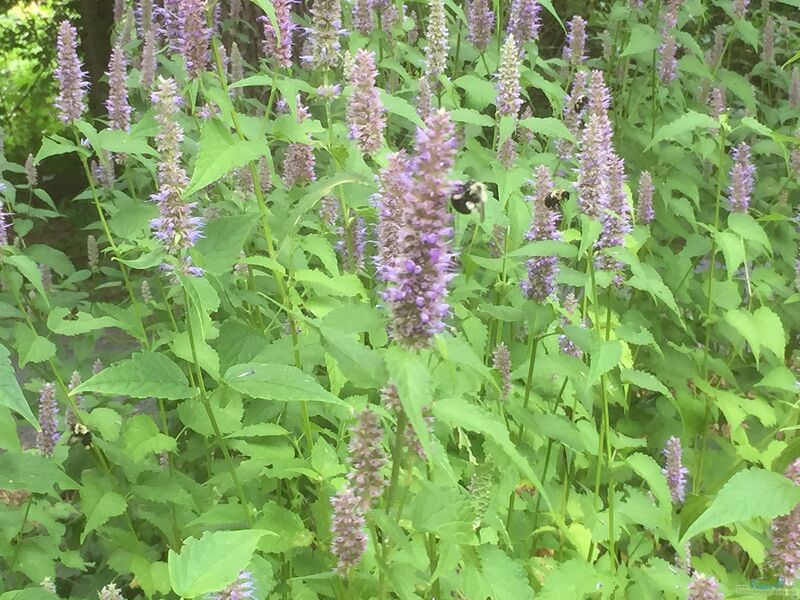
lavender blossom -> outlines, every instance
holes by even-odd
[[[11,214],[4,211],[3,204],[0,200],[0,246],[9,245],[9,236],[8,232],[10,228],[10,223],[5,219]]]
[[[339,218],[340,204],[337,198],[331,195],[325,195],[320,202],[320,214],[325,225],[332,231],[337,231],[337,226]]]
[[[746,15],[747,8],[749,4],[749,0],[733,0],[733,13],[734,17],[740,19],[745,19]]]
[[[415,46],[418,40],[420,27],[419,26],[419,20],[416,13],[412,10],[409,16],[412,22],[412,27],[406,34],[406,40],[409,45]]]
[[[402,404],[400,400],[398,390],[394,384],[390,384],[381,389],[381,398],[387,410],[391,411],[399,421],[401,416],[405,414]],[[413,427],[408,422],[402,432],[404,447],[415,454],[422,460],[426,460],[426,455],[417,435]],[[422,408],[422,417],[430,434],[433,429],[433,417],[428,406]]]
[[[360,498],[362,510],[367,511],[381,495],[387,483],[380,470],[388,461],[381,445],[383,440],[384,433],[376,414],[367,408],[357,415],[358,422],[355,427],[351,429],[351,439],[348,448],[352,468],[348,475],[353,492]]]
[[[101,359],[97,358],[94,362],[92,366],[92,375],[96,375],[105,369],[104,365]]]
[[[375,86],[377,75],[374,52],[363,49],[359,49],[355,55],[353,68],[349,69],[348,74],[353,90],[347,109],[347,120],[350,132],[350,137],[355,140],[359,150],[367,154],[374,154],[383,146],[383,131],[385,127],[384,109],[381,103],[379,91]]]
[[[214,600],[242,600],[255,598],[254,584],[252,578],[252,574],[247,571],[241,571],[235,581],[227,586],[226,588],[214,596]]]
[[[339,36],[342,32],[342,12],[340,0],[315,0],[310,10],[312,17],[312,24],[309,32],[310,52],[309,58],[312,68],[335,68],[339,61],[338,54],[340,47]]]
[[[331,544],[331,553],[337,557],[337,563],[336,572],[345,577],[349,571],[359,563],[363,554],[366,550],[367,544],[366,522],[361,506],[361,501],[350,486],[345,486],[331,500],[333,511],[331,526],[332,539]]]
[[[87,264],[91,272],[97,272],[99,264],[99,257],[97,241],[94,235],[87,235]]]
[[[609,104],[609,96],[600,71],[592,71],[588,106],[590,114],[580,140],[580,151],[578,155],[578,178],[576,186],[578,191],[578,203],[582,212],[591,218],[599,220],[602,213],[608,208],[610,200],[609,175],[610,167],[615,155],[612,142],[612,128],[607,112]]]
[[[38,183],[38,176],[37,169],[35,164],[33,155],[29,154],[26,160],[24,167],[25,172],[26,176],[26,181],[29,187],[32,188],[36,187]]]
[[[709,103],[711,116],[718,119],[726,112],[726,90],[724,86],[716,86],[711,89]]]
[[[792,70],[789,92],[789,103],[791,108],[796,108],[800,107],[800,69],[795,65]]]
[[[569,292],[566,296],[563,302],[563,307],[567,314],[561,316],[560,321],[562,327],[572,324],[573,316],[577,313],[578,305],[576,298],[573,292]],[[561,352],[566,355],[579,359],[583,358],[583,351],[566,335],[562,333],[559,337],[559,347]],[[581,323],[581,327],[585,327],[585,323]]]
[[[714,35],[712,48],[705,53],[706,64],[715,69],[721,60],[724,49],[725,41],[725,29],[721,24],[714,28]]]
[[[768,64],[775,64],[775,20],[771,14],[767,19],[764,27],[762,39],[762,45],[761,60]]]
[[[742,142],[733,149],[731,155],[734,162],[729,175],[730,179],[730,184],[728,192],[729,208],[730,212],[740,212],[744,213],[748,212],[754,186],[754,179],[756,168],[752,163],[749,144]]]
[[[99,600],[125,600],[120,591],[114,582],[103,587],[98,594]]]
[[[43,456],[50,457],[53,455],[54,448],[60,437],[57,428],[58,408],[55,396],[55,390],[53,384],[49,383],[45,383],[40,390],[38,413],[38,420],[41,430],[37,434],[37,449]]]
[[[113,13],[114,21],[118,23],[121,21],[124,15],[125,7],[125,0],[114,0]]]
[[[232,82],[237,82],[244,78],[244,61],[237,43],[234,41],[231,46],[230,61],[230,78]],[[242,95],[243,88],[235,88],[230,92],[237,97]]]
[[[586,36],[586,21],[579,15],[575,15],[568,23],[565,44],[562,56],[564,61],[573,66],[577,66],[586,60],[585,52]]]
[[[140,85],[146,90],[150,90],[154,82],[156,67],[156,47],[155,34],[151,28],[145,34],[144,47],[143,45],[142,54],[140,74]]]
[[[676,77],[677,61],[676,55],[677,51],[677,42],[674,34],[670,33],[664,36],[663,42],[659,49],[660,58],[659,62],[660,66],[659,75],[661,82],[666,85],[672,83]]]
[[[352,15],[352,23],[354,29],[363,35],[368,36],[372,30],[373,26],[373,8],[370,0],[353,0]]]
[[[666,442],[665,447],[662,452],[666,459],[666,466],[661,470],[666,477],[671,496],[674,503],[678,505],[683,504],[686,494],[686,478],[689,470],[682,465],[682,451],[680,439],[672,435]]]
[[[283,169],[283,180],[284,184],[287,188],[317,180],[316,179],[315,170],[315,158],[313,153],[313,149],[310,145],[294,142],[288,145],[284,158]]]
[[[70,392],[82,384],[80,372],[76,370],[72,372],[68,386]],[[66,422],[68,430],[72,430],[77,421],[75,413],[71,410],[66,413]],[[74,396],[75,405],[78,409],[82,409],[83,397],[80,393]]]
[[[495,17],[494,13],[489,7],[488,0],[471,0],[468,4],[467,13],[467,17],[469,28],[468,39],[475,47],[479,52],[484,52],[488,46],[493,32]]]
[[[126,131],[130,130],[130,118],[132,109],[128,101],[126,61],[125,55],[121,46],[117,45],[113,48],[107,72],[109,83],[109,95],[105,104],[108,112],[109,122],[111,129]]]
[[[488,245],[490,254],[493,258],[501,258],[505,252],[505,247],[507,235],[507,229],[501,225],[497,224],[493,226],[491,236],[488,241]]]
[[[77,55],[77,31],[67,20],[63,20],[60,25],[57,43],[57,65],[54,74],[59,84],[59,92],[56,99],[55,105],[59,112],[59,118],[66,124],[70,124],[80,119],[85,109],[84,97],[89,84],[85,79],[86,74]]]
[[[191,215],[196,203],[185,203],[182,197],[188,182],[186,173],[181,163],[181,150],[180,145],[183,139],[183,130],[177,120],[180,109],[181,99],[177,91],[177,83],[172,79],[159,77],[157,88],[151,97],[156,109],[156,121],[160,127],[155,142],[161,158],[157,171],[158,191],[150,197],[159,207],[160,217],[151,221],[156,237],[162,241],[168,252],[176,256],[181,250],[191,248],[200,236],[201,219]]]
[[[500,374],[501,382],[500,400],[507,401],[510,396],[512,390],[511,373],[511,363],[509,350],[505,343],[501,342],[495,349],[493,355],[493,368]]]
[[[381,279],[386,280],[391,275],[393,267],[399,256],[399,239],[401,230],[403,206],[407,198],[411,198],[413,182],[410,172],[408,157],[402,150],[390,155],[387,160],[387,165],[380,171],[380,190],[375,202],[379,217],[377,228],[377,242],[378,254],[375,259],[377,274]]]
[[[429,83],[438,84],[438,77],[445,72],[449,48],[447,22],[444,0],[428,0],[429,8],[427,36],[427,43],[425,49],[427,60],[425,70],[425,77],[429,78]]]
[[[53,286],[52,271],[49,266],[43,264],[39,264],[39,270],[41,275],[42,285],[43,289],[47,292],[50,292]]]
[[[640,176],[638,191],[638,219],[641,223],[646,225],[651,223],[655,217],[653,206],[653,197],[654,187],[650,171],[643,171]]]
[[[537,0],[512,0],[509,14],[509,18],[507,26],[507,32],[515,37],[521,53],[526,43],[537,40],[540,26],[539,14],[541,7]]]
[[[316,91],[319,97],[326,101],[331,101],[339,97],[341,93],[341,84],[326,84],[318,87]]]
[[[159,7],[157,11],[161,27],[160,32],[167,41],[170,51],[174,53],[180,53],[182,46],[182,29],[180,16],[182,0],[162,0],[163,6]]]
[[[417,102],[417,112],[422,120],[426,121],[429,117],[432,111],[433,105],[433,97],[431,85],[428,77],[424,75],[419,79],[418,85]]]
[[[615,155],[611,158],[608,174],[608,205],[602,217],[603,228],[599,238],[595,245],[595,250],[600,250],[623,246],[624,236],[632,230],[625,188],[625,175],[623,159]],[[609,254],[602,254],[598,259],[597,267],[602,270],[617,271],[622,270],[623,264]],[[620,285],[621,277],[618,273],[615,277],[615,284]]]
[[[497,97],[496,104],[498,117],[511,116],[516,119],[522,104],[521,96],[519,55],[513,34],[510,34],[501,49],[500,62],[497,79]]]
[[[557,229],[558,213],[551,210],[545,205],[545,199],[553,190],[553,184],[550,172],[547,167],[541,165],[536,169],[535,178],[535,193],[532,199],[533,209],[533,219],[525,240],[529,242],[559,240],[561,236]],[[528,298],[542,303],[555,291],[555,278],[558,272],[557,257],[553,256],[533,257],[527,261],[527,279],[522,281],[520,285],[523,293]]]
[[[513,138],[509,137],[498,148],[497,157],[497,161],[507,169],[511,169],[516,161],[518,156],[516,148],[516,144]]]
[[[696,571],[692,576],[688,589],[688,593],[687,600],[723,600],[724,596],[719,590],[719,584],[715,577],[711,576],[707,576]]]
[[[792,586],[796,580],[800,566],[800,504],[789,513],[775,518],[771,524],[772,540],[772,547],[769,553],[768,564],[771,570],[778,575],[785,586]],[[786,468],[785,475],[797,485],[800,485],[800,459],[797,459]]]
[[[181,45],[181,52],[185,60],[188,73],[191,78],[197,78],[206,69],[209,59],[210,42],[212,31],[207,25],[205,13],[205,0],[181,0],[179,16],[180,21]]]
[[[451,219],[447,206],[452,184],[449,178],[455,155],[454,128],[448,114],[439,110],[430,116],[424,128],[419,128],[417,134],[417,155],[409,162],[409,176],[414,175],[410,197],[414,200],[403,202],[401,209],[401,228],[398,234],[398,254],[392,265],[385,265],[387,286],[383,296],[392,313],[392,334],[401,345],[411,348],[426,347],[433,336],[444,328],[444,318],[449,312],[447,301],[447,284],[452,277],[449,271],[452,254],[448,241],[452,234]]]
[[[268,17],[264,16],[260,18],[263,24],[263,42],[262,46],[264,55],[269,58],[274,58],[279,66],[287,69],[292,66],[292,45],[294,26],[291,16],[291,5],[293,0],[273,0],[278,31],[275,31]]]
[[[148,34],[153,33],[153,22],[154,14],[152,0],[137,0],[135,8],[137,29],[141,38],[146,38]]]

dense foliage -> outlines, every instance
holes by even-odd
[[[800,564],[800,337],[798,229],[800,71],[790,63],[798,42],[797,1],[666,0],[590,2],[578,16],[546,0],[352,0],[273,1],[117,0],[104,116],[88,117],[86,68],[75,23],[53,22],[56,96],[50,114],[64,129],[46,137],[23,165],[0,159],[0,600],[62,598],[413,598],[521,599],[746,597],[751,589],[792,586]],[[53,198],[39,186],[54,158],[73,160],[87,188],[74,198]],[[81,257],[56,242],[64,201],[92,212]]]

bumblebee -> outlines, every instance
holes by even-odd
[[[473,180],[465,182],[459,183],[451,196],[450,202],[454,210],[462,214],[470,214],[478,211],[483,219],[484,206],[487,196],[487,186],[481,182]]]
[[[92,444],[93,437],[91,432],[86,426],[81,423],[75,423],[72,428],[72,436],[80,441],[85,448],[91,448]]]
[[[563,189],[556,189],[549,193],[544,199],[544,203],[547,208],[554,211],[558,209],[563,201],[565,200],[568,195],[567,191]]]
[[[588,98],[584,95],[580,95],[573,103],[573,110],[576,114],[580,114],[582,112],[588,101]]]

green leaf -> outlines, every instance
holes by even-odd
[[[379,388],[385,383],[387,376],[386,368],[383,357],[376,351],[359,342],[356,335],[346,333],[332,326],[322,325],[319,330],[322,337],[322,345],[336,360],[343,373],[352,384],[358,387],[369,388]]]
[[[228,369],[224,376],[225,382],[236,391],[253,398],[285,402],[302,401],[312,401],[337,404],[345,407],[349,405],[323,388],[313,377],[292,366],[266,363],[247,363],[234,366]]]
[[[35,162],[37,165],[44,159],[52,156],[76,152],[88,157],[89,153],[85,148],[78,146],[72,141],[56,135],[43,139],[42,144],[35,158]]]
[[[459,108],[450,112],[451,119],[455,122],[465,123],[483,127],[493,127],[496,121],[487,115],[485,115],[476,110],[468,108]]]
[[[97,496],[82,491],[81,496],[81,508],[86,516],[86,523],[83,531],[80,537],[80,543],[83,544],[88,534],[105,524],[109,519],[123,514],[126,510],[127,504],[124,498],[114,491],[108,490]]]
[[[533,483],[548,508],[552,509],[552,505],[549,497],[538,476],[510,440],[508,429],[498,418],[481,407],[470,403],[462,399],[447,399],[433,403],[433,410],[436,417],[454,427],[460,427],[466,430],[481,433],[498,445],[527,478]],[[552,518],[557,519],[555,513]]]
[[[502,598],[519,600],[534,599],[534,594],[527,577],[525,569],[521,563],[511,558],[496,546],[485,544],[478,549],[481,565],[481,571],[488,585],[493,593],[492,597],[496,599]]]
[[[785,347],[785,332],[780,318],[768,307],[762,306],[752,314],[743,308],[728,311],[724,317],[748,343],[753,354],[757,365],[759,364],[760,352],[762,348],[767,348],[777,357],[782,360]]]
[[[638,23],[631,28],[631,35],[628,43],[625,49],[621,54],[622,57],[651,52],[659,47],[661,43],[661,38],[649,25]]]
[[[15,372],[10,360],[10,353],[6,347],[0,344],[0,405],[7,407],[21,416],[36,429],[40,429],[37,419],[34,416],[25,398],[16,376]]]
[[[430,406],[432,398],[432,384],[428,370],[418,356],[404,349],[397,347],[391,347],[384,353],[390,377],[390,381],[396,386],[403,409],[427,456],[430,458],[432,449],[428,428],[423,416],[423,409]]]
[[[241,251],[253,228],[257,223],[257,215],[253,214],[240,215],[216,218],[207,223],[203,231],[203,236],[197,243],[195,247],[202,256],[202,265],[205,270],[215,275],[221,275],[230,271],[231,267],[239,260]]]
[[[380,92],[381,102],[388,112],[402,117],[406,119],[417,126],[422,127],[424,124],[413,105],[403,98],[393,95],[381,89]]]
[[[156,151],[148,145],[147,140],[141,134],[137,137],[128,132],[107,128],[98,133],[96,140],[97,143],[96,150],[101,149],[109,153],[136,154],[155,156],[159,155]]]
[[[203,128],[200,143],[200,148],[191,180],[184,194],[187,198],[206,186],[216,181],[231,171],[263,156],[268,150],[267,144],[262,141],[254,141],[242,140],[232,135],[226,126],[216,119],[210,119]]]
[[[259,541],[264,535],[275,535],[266,530],[208,531],[200,539],[190,538],[184,541],[180,554],[169,549],[168,566],[171,586],[174,592],[182,598],[195,598],[202,595],[220,591],[235,580],[241,571],[246,569],[252,558]]]
[[[116,319],[108,316],[104,316],[96,318],[89,314],[79,311],[76,316],[76,320],[63,320],[70,313],[69,309],[62,307],[57,307],[52,310],[48,316],[47,323],[48,328],[55,333],[67,336],[72,336],[110,327],[116,327],[124,329],[127,326]]]
[[[455,85],[465,90],[469,98],[473,100],[478,106],[480,110],[495,102],[497,92],[493,83],[485,79],[474,75],[463,75],[454,81]]]
[[[263,537],[258,545],[258,549],[263,552],[272,553],[286,552],[294,548],[309,546],[314,538],[313,534],[304,526],[303,521],[299,515],[269,500],[261,509],[259,520],[255,523],[254,527],[258,528],[262,526],[269,527],[275,535]]]
[[[562,241],[550,240],[546,240],[529,243],[507,255],[511,257],[523,257],[525,258],[547,256],[557,256],[567,258],[575,258],[577,255],[577,250],[574,245]]]
[[[760,35],[758,30],[748,19],[737,19],[735,26],[743,40],[757,50],[759,43]]]
[[[568,598],[584,598],[591,597],[597,590],[597,573],[592,565],[581,559],[572,559],[560,564],[547,574],[541,591],[537,598],[544,600],[560,600]]]
[[[63,490],[78,489],[79,486],[58,467],[53,460],[38,454],[5,452],[0,454],[0,485],[7,490],[24,490],[34,493],[46,494],[57,496],[54,490],[54,485]]]
[[[668,389],[658,378],[651,374],[646,372],[633,369],[621,369],[620,374],[622,382],[628,382],[641,388],[658,392],[667,397],[672,399],[672,394]]]
[[[728,224],[731,230],[744,239],[753,241],[761,245],[767,252],[772,253],[772,248],[766,233],[759,223],[749,214],[734,212],[729,214],[728,219]]]
[[[28,363],[39,363],[51,359],[56,353],[56,347],[50,340],[38,335],[26,325],[18,323],[16,329],[16,349],[18,353],[19,363],[20,368],[24,368]]]
[[[647,489],[651,491],[653,495],[656,499],[665,525],[669,524],[669,518],[672,508],[672,500],[666,479],[659,464],[651,456],[641,453],[635,453],[625,459],[625,461],[631,469],[639,475],[647,484]]]
[[[147,398],[151,397],[174,400],[194,397],[196,393],[195,389],[189,386],[187,379],[181,369],[165,355],[149,351],[143,351],[109,367],[92,377],[70,392],[72,396],[86,392],[94,392],[106,395],[123,395],[135,398]]]
[[[761,469],[751,468],[737,473],[730,478],[714,497],[710,505],[688,528],[683,535],[679,545],[682,546],[695,535],[719,527],[745,522],[756,518],[768,520],[789,513],[800,503],[800,487],[783,475]]]
[[[49,308],[49,302],[42,283],[41,273],[36,263],[26,256],[20,255],[8,255],[4,257],[4,262],[14,266],[24,278],[32,283],[34,287],[43,299]]]
[[[329,276],[319,270],[303,269],[295,272],[295,279],[309,288],[320,294],[335,296],[351,297],[358,296],[365,296],[366,293],[360,279],[355,274],[349,273],[333,276]]]
[[[591,351],[591,360],[589,372],[586,382],[586,388],[587,390],[600,381],[601,376],[617,366],[622,356],[622,344],[616,340],[610,340],[595,343]]]
[[[574,137],[561,120],[552,117],[542,118],[530,117],[520,121],[520,126],[524,127],[532,132],[536,134],[540,134],[547,138],[560,138],[575,141]]]
[[[647,150],[663,140],[674,140],[680,136],[698,129],[714,129],[719,128],[719,122],[715,119],[705,114],[698,113],[690,110],[674,121],[661,127],[656,133],[652,140],[644,150]]]

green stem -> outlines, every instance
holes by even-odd
[[[236,473],[235,467],[226,442],[222,435],[207,394],[201,369],[197,357],[196,345],[191,322],[191,306],[188,292],[184,290],[184,294],[187,310],[186,319],[188,335],[192,354],[193,366],[195,370],[203,404],[218,443],[222,452],[241,503],[247,523],[251,528],[254,522],[249,503],[246,498],[244,490]]]
[[[15,538],[15,545],[13,553],[7,569],[8,574],[12,574],[17,561],[21,545],[25,527],[28,521],[29,514],[33,499],[33,494],[31,494],[28,499],[19,530]]]

